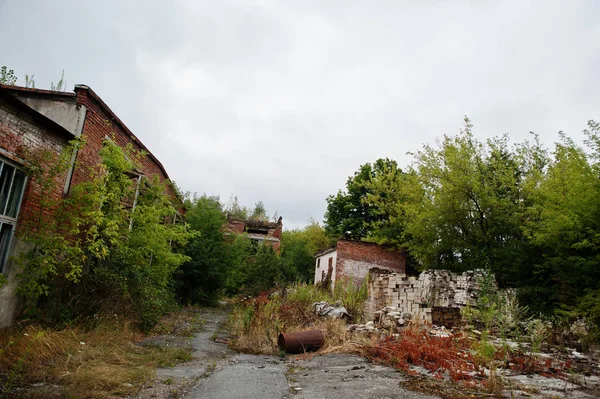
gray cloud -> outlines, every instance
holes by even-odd
[[[185,190],[218,194],[226,201],[232,193],[249,206],[261,199],[271,211],[277,210],[289,228],[303,225],[310,216],[320,220],[325,210],[325,197],[336,192],[359,165],[383,156],[397,159],[403,166],[411,162],[406,153],[460,128],[463,115],[468,114],[475,124],[475,133],[482,138],[509,132],[515,141],[526,139],[529,131],[536,131],[548,145],[557,139],[556,131],[563,130],[578,139],[587,119],[600,119],[600,82],[596,76],[600,65],[600,24],[595,17],[600,10],[595,1],[472,2],[369,2],[347,1],[309,2],[281,1],[146,1],[142,2],[0,1],[0,44],[3,56],[0,62],[13,68],[21,75],[35,72],[38,85],[48,86],[64,67],[69,84],[85,83],[93,87],[164,164],[172,177]]]

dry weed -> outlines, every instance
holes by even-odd
[[[230,317],[229,328],[233,337],[229,344],[233,349],[247,353],[276,355],[279,351],[277,344],[278,335],[282,332],[292,332],[308,330],[322,330],[325,339],[324,344],[318,353],[344,352],[359,353],[365,344],[358,342],[352,342],[345,321],[334,318],[325,318],[315,315],[312,305],[315,300],[323,300],[324,294],[312,286],[298,285],[291,288],[287,296],[270,296],[266,292],[253,299],[235,307]]]
[[[140,347],[135,345],[143,336],[131,324],[115,321],[110,324],[104,324],[90,331],[80,328],[69,328],[62,330],[51,330],[35,326],[17,327],[5,331],[0,338],[0,385],[0,397],[40,397],[54,397],[105,398],[135,393],[147,381],[153,377],[156,367],[172,365],[190,358],[189,350],[178,348]],[[26,387],[40,382],[59,385],[61,392],[47,393],[34,393],[28,390],[14,390],[19,387]]]

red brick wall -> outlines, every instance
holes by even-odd
[[[62,151],[68,144],[69,139],[67,135],[57,133],[37,123],[25,113],[0,100],[0,155],[24,167],[30,166],[30,159],[41,151],[47,150],[54,156],[58,157]],[[26,185],[18,219],[17,229],[32,217],[37,217],[40,207],[40,198],[42,194],[58,200],[62,195],[66,177],[66,173],[55,177],[56,183],[56,188],[53,192],[42,193],[42,189],[38,181],[29,176]]]
[[[243,221],[233,220],[229,220],[227,226],[225,230],[232,233],[239,235],[239,234],[243,234],[245,229],[245,224]]]
[[[99,153],[102,147],[102,143],[107,136],[118,145],[124,147],[130,143],[136,151],[140,151],[145,150],[141,143],[127,131],[120,121],[116,120],[112,113],[86,89],[76,88],[77,104],[85,106],[87,110],[82,136],[85,141],[85,146],[78,152],[77,161],[83,165],[90,167],[94,167],[100,163],[100,158]],[[162,182],[168,179],[168,178],[159,165],[147,154],[141,161],[139,166],[144,175],[150,179],[157,174]],[[75,168],[72,183],[74,185],[86,180],[89,176],[88,171],[84,168]],[[169,186],[168,191],[171,196],[176,197],[173,191]]]
[[[352,278],[356,285],[360,285],[371,267],[376,267],[400,273],[405,273],[406,267],[406,258],[404,253],[396,249],[389,249],[376,244],[357,241],[352,241],[340,240],[337,244],[336,281],[341,281],[345,279]]]
[[[223,228],[224,232],[229,233],[233,233],[234,235],[238,235],[243,234],[246,230],[246,222],[241,220],[233,219],[229,219],[227,223]],[[273,237],[279,240],[281,239],[282,227],[282,223],[278,223],[274,229],[273,227],[274,223],[269,223],[268,222],[264,224],[266,225],[268,224],[268,232],[265,237]],[[267,240],[266,242],[274,248],[276,252],[279,252],[281,244],[281,241],[273,241]]]

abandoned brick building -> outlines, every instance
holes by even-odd
[[[48,150],[58,155],[70,141],[81,136],[86,144],[72,156],[72,167],[62,176],[54,176],[61,185],[55,192],[43,194],[57,198],[68,195],[71,187],[89,178],[89,169],[100,162],[99,152],[105,140],[110,140],[122,147],[131,144],[136,151],[144,151],[145,155],[140,162],[139,170],[131,171],[137,185],[145,178],[156,176],[162,181],[169,180],[166,170],[158,160],[127,127],[92,89],[84,85],[76,85],[73,92],[61,92],[0,85],[0,272],[8,282],[0,288],[0,328],[12,324],[20,302],[16,294],[18,269],[11,258],[29,249],[18,239],[19,223],[34,214],[39,205],[41,190],[39,183],[27,175],[26,171],[31,162],[30,155],[37,150]],[[169,194],[177,199],[174,189],[169,185]]]
[[[261,244],[263,243],[271,245],[278,253],[281,245],[281,236],[283,227],[282,218],[280,216],[277,222],[271,222],[264,220],[250,220],[237,218],[227,214],[227,223],[224,229],[226,234],[233,235],[237,235],[246,234],[253,244]]]
[[[387,248],[377,244],[358,241],[343,240],[339,240],[336,246],[321,252],[315,256],[315,284],[324,284],[328,285],[333,289],[336,283],[352,280],[355,285],[360,286],[371,268],[377,268],[399,273],[405,273],[406,267],[406,257],[404,252],[393,248]]]

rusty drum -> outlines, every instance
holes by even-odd
[[[289,333],[280,333],[278,337],[278,345],[279,349],[288,353],[301,353],[306,351],[317,350],[324,344],[324,338],[323,333],[319,330],[309,330],[307,331],[301,331]]]

